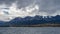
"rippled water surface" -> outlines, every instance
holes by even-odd
[[[0,27],[0,34],[60,34],[60,27]]]

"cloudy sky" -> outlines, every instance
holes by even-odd
[[[51,16],[60,15],[60,0],[0,0],[0,20],[9,20],[16,17],[20,17],[33,16],[38,15],[47,16]]]

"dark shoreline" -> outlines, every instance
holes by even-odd
[[[11,27],[60,27],[60,24],[39,24],[35,25],[19,25],[21,26],[14,25],[8,26]]]

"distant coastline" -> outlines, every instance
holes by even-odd
[[[18,26],[12,25],[8,27],[60,27],[60,24],[39,24],[35,25],[22,25]]]

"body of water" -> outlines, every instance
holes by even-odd
[[[0,34],[60,34],[60,27],[0,27]]]

